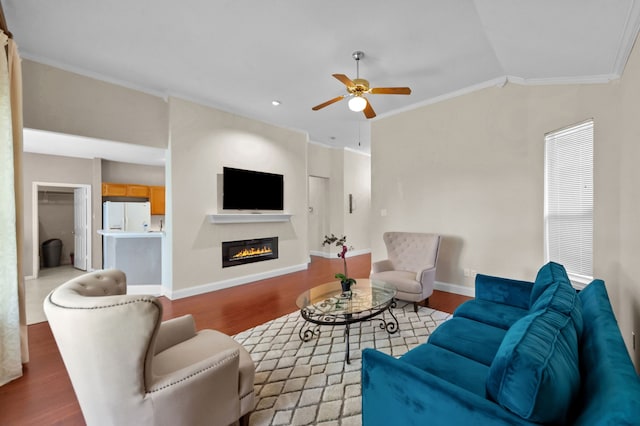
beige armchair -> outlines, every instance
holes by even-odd
[[[378,279],[395,285],[397,289],[397,299],[414,302],[414,311],[418,311],[418,302],[425,301],[428,305],[428,299],[433,292],[440,241],[440,236],[435,234],[402,232],[387,232],[383,234],[383,239],[387,249],[388,259],[372,263],[371,279]]]
[[[193,318],[189,315],[162,322],[162,306],[156,297],[144,295],[126,295],[126,276],[116,269],[89,273],[67,282],[51,292],[44,301],[44,309],[67,370],[87,425],[228,425],[240,420],[240,424],[246,424],[255,404],[253,387],[254,383],[255,366],[248,352],[232,338],[217,331],[203,330],[196,332]]]

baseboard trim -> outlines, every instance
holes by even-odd
[[[209,283],[175,291],[167,291],[163,288],[163,295],[171,300],[175,300],[223,289],[246,284],[257,281],[308,269],[308,264],[305,263],[269,271],[230,279]]]
[[[436,281],[434,284],[434,288],[437,290],[466,296],[471,297],[475,297],[475,288],[460,285],[456,284],[447,283]]]
[[[309,253],[310,256],[314,256],[326,258],[332,258],[336,256],[335,254],[331,255],[331,254],[326,252],[316,251],[311,250]]]
[[[332,253],[312,250],[308,253],[312,256],[316,256],[331,259],[337,258],[337,252]],[[363,249],[359,250],[352,250],[348,251],[346,257],[348,258],[365,254],[371,253],[371,249]]]

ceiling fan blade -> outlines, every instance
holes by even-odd
[[[339,96],[335,98],[323,103],[316,106],[311,109],[315,111],[316,111],[325,107],[341,100],[344,99],[345,96]]]
[[[355,85],[355,83],[345,75],[343,74],[333,74],[331,75],[340,81],[348,87],[356,86]]]
[[[384,88],[374,88],[370,89],[369,93],[374,94],[388,94],[407,95],[411,94],[411,89],[408,87],[388,87]]]
[[[364,109],[363,112],[366,118],[369,119],[373,118],[377,115],[376,114],[371,106],[370,102],[367,99],[367,104]]]

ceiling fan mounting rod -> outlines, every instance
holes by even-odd
[[[364,58],[365,55],[364,52],[360,51],[356,51],[352,53],[352,56],[355,61],[356,61],[356,65],[357,69],[356,78],[360,79],[359,78],[359,60],[363,58]]]

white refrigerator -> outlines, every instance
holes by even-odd
[[[148,232],[151,218],[150,209],[150,202],[117,202],[107,201],[103,203],[103,231],[110,231],[135,232]]]

